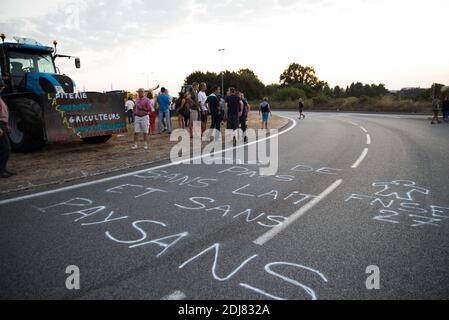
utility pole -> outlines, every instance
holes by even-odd
[[[221,89],[223,97],[224,95],[224,78],[223,61],[223,57],[225,49],[224,48],[222,49],[218,49],[219,53],[221,53],[221,58],[220,56],[221,60]]]

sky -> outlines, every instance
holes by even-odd
[[[351,82],[384,83],[390,91],[408,87],[430,87],[434,82],[449,84],[449,25],[449,1],[445,0],[215,0],[43,0],[39,1],[19,0],[0,0],[0,32],[5,33],[10,41],[14,35],[32,38],[48,46],[57,38],[59,52],[81,57],[82,69],[75,69],[73,60],[57,60],[60,70],[74,79],[80,90],[125,90],[134,91],[141,87],[165,86],[172,92],[178,91],[189,73],[199,70],[216,72],[246,68],[252,69],[265,84],[278,83],[280,74],[292,62],[315,67],[318,77],[332,85],[348,86]]]

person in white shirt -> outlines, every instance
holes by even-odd
[[[132,98],[133,97],[129,97],[127,102],[125,104],[125,108],[127,115],[129,124],[133,124],[135,120],[134,119],[134,112],[135,104]]]
[[[209,113],[206,101],[207,101],[207,97],[206,93],[207,87],[206,83],[202,82],[200,86],[200,91],[198,94],[198,103],[200,107],[201,121],[201,125],[202,135],[206,130],[207,129],[208,115]]]

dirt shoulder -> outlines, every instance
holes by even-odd
[[[12,154],[7,167],[19,174],[11,178],[0,180],[0,195],[23,191],[36,189],[40,187],[59,184],[119,171],[143,166],[160,161],[169,159],[170,150],[177,142],[170,142],[168,134],[150,136],[150,150],[141,149],[131,150],[133,138],[133,130],[130,126],[128,134],[114,139],[105,144],[97,145],[87,145],[81,142],[74,142],[63,145],[47,145],[40,152],[29,154]],[[288,125],[288,119],[274,115],[270,123],[271,129],[280,129]],[[260,128],[259,118],[256,113],[251,113],[249,119],[249,128]],[[178,128],[176,116],[172,121],[174,128]]]

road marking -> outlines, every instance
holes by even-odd
[[[302,216],[314,207],[329,195],[343,183],[343,179],[339,179],[331,185],[319,195],[301,208],[296,212],[288,218],[288,220],[278,227],[272,229],[254,241],[254,244],[262,246],[284,230]]]
[[[360,129],[366,133],[368,133],[368,132],[363,126],[359,126]]]
[[[171,294],[162,298],[161,300],[183,300],[187,298],[187,296],[182,292],[177,290]]]
[[[297,125],[297,121],[291,117],[281,116],[282,117],[291,120],[293,123],[289,128],[272,136],[267,137],[256,141],[251,142],[245,145],[239,146],[235,148],[233,147],[223,150],[212,153],[189,158],[189,159],[169,163],[164,165],[153,167],[148,168],[133,172],[110,177],[74,185],[46,191],[27,195],[14,198],[7,199],[0,201],[0,205],[8,204],[34,198],[71,190],[77,189],[97,184],[111,181],[136,175],[145,173],[151,170],[157,170],[169,167],[175,166],[206,157],[210,157],[210,155],[216,155],[225,153],[227,151],[244,148],[250,145],[256,144],[273,138],[284,134],[294,129]]]
[[[368,133],[367,136],[367,145],[371,145],[371,137]]]
[[[369,150],[368,148],[365,148],[362,153],[358,159],[353,165],[351,168],[354,169],[358,168],[359,166],[363,161],[367,155]]]
[[[253,291],[257,293],[261,294],[274,300],[280,300],[278,301],[284,300],[286,299],[282,298],[270,294],[260,289],[256,288],[244,283],[239,283],[240,286]]]
[[[353,125],[358,127],[359,125],[357,123],[350,121],[346,121],[349,123]]]

